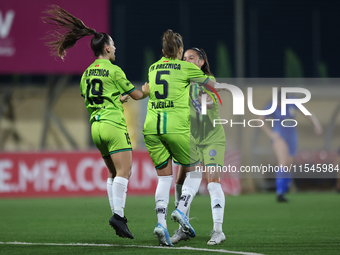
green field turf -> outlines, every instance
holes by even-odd
[[[167,249],[159,249],[139,247],[131,247],[132,245],[145,246],[158,246],[158,240],[152,235],[156,220],[154,197],[128,197],[125,212],[130,230],[135,236],[134,240],[119,238],[108,224],[108,220],[111,216],[107,198],[97,198],[7,199],[0,200],[0,254],[151,254],[208,254],[222,254],[210,251]],[[174,247],[188,246],[193,248],[212,249],[243,252],[238,254],[254,253],[267,254],[340,254],[340,194],[332,193],[297,193],[288,195],[290,202],[286,204],[278,204],[275,200],[275,194],[260,194],[242,195],[235,197],[226,196],[226,207],[223,227],[226,238],[225,242],[217,246],[206,246],[209,239],[209,234],[212,229],[212,222],[209,196],[196,196],[192,205],[190,216],[199,218],[190,221],[196,232],[196,237],[186,242],[181,242]],[[46,246],[45,243],[69,244],[74,243],[111,244],[115,246]],[[174,198],[171,197],[169,205],[168,229],[171,236],[178,225],[170,220],[170,215],[174,208]],[[39,245],[7,244],[3,243],[14,242],[39,243]]]

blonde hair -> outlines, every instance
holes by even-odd
[[[170,29],[169,29],[164,33],[162,42],[163,48],[163,53],[165,57],[173,59],[176,59],[180,50],[181,46],[183,49],[183,40],[181,35],[177,33],[175,33]]]

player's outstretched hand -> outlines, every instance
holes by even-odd
[[[121,94],[120,96],[120,100],[122,104],[127,102],[128,100],[129,98],[130,100],[130,96],[128,94],[123,96]]]
[[[144,95],[145,94],[149,95],[150,93],[149,85],[146,81],[145,83],[142,87],[142,91]]]

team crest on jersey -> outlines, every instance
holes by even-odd
[[[217,153],[216,150],[213,149],[209,151],[209,156],[213,157],[216,156]]]

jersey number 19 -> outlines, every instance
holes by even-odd
[[[86,97],[91,105],[96,104],[101,104],[104,102],[104,98],[102,97],[103,91],[103,84],[102,80],[98,79],[92,79],[90,82],[90,78],[86,80],[87,86]],[[98,83],[98,90],[96,90],[96,86]],[[90,97],[90,90],[92,95]]]

